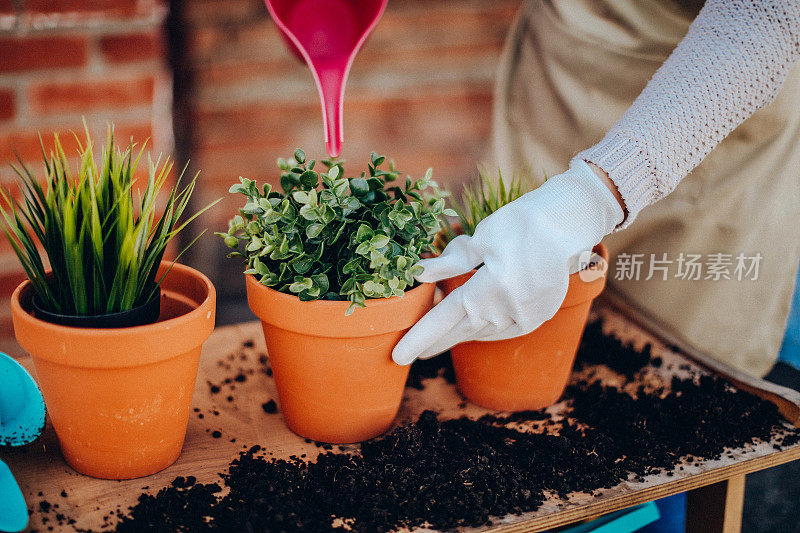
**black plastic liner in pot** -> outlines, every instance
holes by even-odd
[[[145,303],[126,311],[101,315],[80,316],[76,315],[65,315],[51,312],[44,309],[38,304],[38,298],[35,294],[32,301],[35,316],[40,319],[55,324],[72,327],[95,328],[105,329],[130,327],[144,325],[157,322],[160,312],[161,289],[159,289],[154,297]]]

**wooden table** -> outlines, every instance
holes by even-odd
[[[55,530],[110,528],[114,522],[113,512],[132,506],[143,491],[154,492],[180,475],[195,475],[200,482],[218,481],[218,475],[241,450],[260,443],[277,457],[306,454],[313,459],[321,449],[290,432],[283,423],[281,414],[266,414],[261,404],[277,398],[273,381],[267,374],[263,355],[265,351],[261,330],[257,322],[234,326],[218,328],[205,345],[195,392],[192,414],[182,455],[174,465],[148,478],[120,482],[92,479],[73,472],[61,459],[55,434],[49,424],[41,440],[26,449],[1,452],[17,478],[32,510],[31,528],[45,531],[54,524],[55,511],[75,520],[75,524],[55,526]],[[643,482],[629,481],[595,495],[575,494],[565,501],[551,496],[536,512],[496,519],[491,530],[507,532],[539,531],[591,518],[640,503],[688,490],[687,532],[739,531],[746,474],[800,458],[800,444],[778,450],[770,443],[760,443],[726,453],[718,460],[683,464],[670,475],[647,476]],[[796,426],[800,420],[800,395],[794,391],[745,376],[698,355],[692,360],[665,347],[669,332],[656,332],[662,339],[628,319],[623,305],[622,311],[605,307],[598,312],[603,315],[606,327],[622,338],[632,340],[640,347],[646,342],[653,342],[653,354],[665,359],[660,370],[648,368],[648,372],[683,372],[688,362],[694,370],[719,372],[738,385],[776,404],[787,419]],[[424,390],[407,389],[397,423],[413,420],[425,409],[436,410],[444,418],[460,416],[478,417],[487,411],[463,402],[454,387],[441,378],[426,380]],[[38,507],[42,499],[59,505],[58,509],[43,514]],[[610,371],[602,380],[622,385],[622,377]],[[31,370],[31,359],[21,354],[19,361]],[[241,382],[232,379],[241,372],[247,378]],[[549,409],[555,413],[564,406],[557,404]],[[213,394],[211,384],[221,386],[221,390]]]

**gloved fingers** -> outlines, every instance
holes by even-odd
[[[418,321],[401,339],[395,347],[392,354],[393,359],[397,364],[404,365],[410,364],[422,354],[431,352],[431,348],[446,336],[467,316],[460,295],[460,291],[456,290],[445,298]]]
[[[477,321],[466,316],[448,332],[438,339],[418,356],[419,359],[428,359],[445,351],[460,343],[469,341],[473,339],[478,331],[481,331],[487,324],[482,321]]]
[[[418,264],[425,270],[415,278],[421,282],[435,282],[463,274],[478,266],[483,260],[476,252],[472,237],[462,234],[451,241],[439,257],[421,260]]]
[[[459,343],[473,340],[482,334],[487,334],[498,329],[506,329],[513,321],[512,317],[502,312],[490,313],[491,323],[486,314],[491,301],[496,296],[493,292],[494,282],[486,267],[479,269],[472,277],[446,297],[443,302],[449,299],[458,299],[464,311],[463,318],[422,351],[418,357],[423,359],[431,357],[448,349]]]
[[[507,327],[502,329],[498,328],[491,330],[484,330],[474,339],[479,341],[488,342],[508,339],[518,337],[529,333],[539,327],[541,323],[532,329],[523,328],[515,322],[513,322]]]
[[[489,341],[501,340],[519,336],[521,329],[518,324],[514,322],[510,317],[502,323],[498,324],[488,324],[474,335],[472,340],[480,341],[484,342]]]

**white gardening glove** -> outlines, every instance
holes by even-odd
[[[411,328],[395,347],[392,357],[397,364],[406,365],[418,358],[428,358],[444,351],[459,343],[472,340],[490,341],[511,338],[529,333],[554,316],[566,296],[569,274],[578,270],[579,255],[589,251],[624,219],[624,213],[615,196],[584,161],[575,159],[565,173],[554,176],[532,192],[501,208],[478,224],[473,236],[462,235],[451,241],[440,257],[420,261],[425,271],[416,278],[419,282],[435,282],[465,273],[483,264],[465,284],[453,291]]]

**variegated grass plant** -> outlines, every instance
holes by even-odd
[[[39,305],[47,311],[64,315],[93,316],[126,311],[145,303],[157,295],[159,284],[163,277],[157,279],[158,270],[168,244],[193,220],[216,203],[211,204],[180,222],[196,185],[197,176],[181,188],[181,173],[165,201],[162,194],[173,166],[169,157],[154,161],[147,153],[147,182],[139,184],[134,177],[147,143],[137,150],[132,140],[125,149],[115,146],[113,126],[109,126],[106,145],[102,147],[99,162],[95,161],[93,142],[87,128],[85,143],[74,133],[80,161],[77,173],[73,175],[64,149],[58,135],[54,135],[54,147],[48,157],[40,137],[44,162],[44,175],[39,179],[20,159],[20,166],[12,165],[20,179],[21,199],[15,199],[9,191],[0,188],[0,211],[6,224],[3,229],[31,282]],[[41,255],[40,246],[47,260]]]

